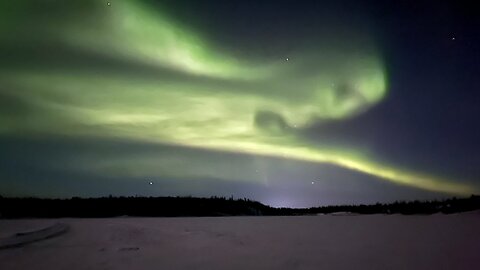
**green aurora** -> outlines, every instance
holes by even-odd
[[[320,122],[348,119],[364,112],[382,101],[388,93],[387,75],[380,52],[372,45],[348,48],[322,43],[312,45],[311,50],[300,50],[272,61],[250,56],[244,57],[228,52],[200,32],[172,19],[147,3],[136,1],[112,1],[109,6],[103,1],[44,1],[50,12],[32,14],[32,10],[40,1],[23,1],[0,4],[0,41],[6,49],[0,75],[1,95],[17,101],[29,109],[26,114],[0,108],[0,134],[94,136],[123,139],[264,156],[318,163],[327,163],[374,176],[394,183],[431,191],[467,196],[475,191],[475,187],[419,172],[410,171],[387,164],[363,151],[314,142],[299,135],[302,130]],[[162,174],[174,174],[174,168],[166,168]],[[125,162],[125,166],[134,171],[134,167]],[[4,103],[4,108],[18,105]]]

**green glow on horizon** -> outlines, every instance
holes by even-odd
[[[385,69],[379,55],[357,50],[345,51],[319,46],[317,51],[295,55],[295,61],[268,63],[247,59],[239,60],[225,52],[220,52],[198,33],[179,24],[138,1],[114,1],[109,8],[100,0],[91,5],[98,9],[91,17],[78,18],[60,27],[54,40],[70,48],[147,66],[157,72],[159,76],[140,76],[107,68],[84,70],[70,62],[63,70],[25,66],[2,72],[0,82],[23,90],[9,93],[25,101],[39,110],[39,114],[25,118],[0,115],[1,133],[27,132],[33,134],[55,134],[104,136],[241,153],[254,154],[305,161],[331,164],[375,176],[394,183],[433,191],[464,195],[472,193],[475,187],[399,169],[380,163],[352,150],[326,149],[303,140],[295,133],[319,121],[339,121],[359,114],[381,101],[387,93],[387,82]],[[99,23],[94,28],[88,21]]]

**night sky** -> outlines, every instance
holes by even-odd
[[[54,197],[124,195],[157,196],[224,196],[245,197],[275,206],[303,207],[329,204],[386,202],[395,200],[436,199],[480,193],[480,14],[474,6],[456,1],[267,1],[231,1],[21,0],[0,2],[0,195]]]

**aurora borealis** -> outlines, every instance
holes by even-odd
[[[257,5],[252,2],[206,3],[118,0],[109,2],[100,0],[78,1],[31,1],[0,3],[0,131],[3,165],[0,169],[0,187],[6,194],[49,196],[90,196],[112,194],[228,196],[244,196],[274,204],[290,206],[335,202],[365,201],[364,185],[385,194],[372,196],[371,200],[409,198],[414,195],[427,198],[449,195],[464,196],[479,192],[478,169],[465,170],[463,156],[469,156],[474,164],[479,155],[460,151],[458,165],[449,170],[439,169],[445,161],[434,162],[443,156],[431,152],[431,157],[420,147],[402,148],[385,155],[386,144],[401,145],[401,140],[372,139],[373,130],[380,137],[388,136],[391,124],[370,124],[365,118],[386,115],[382,110],[401,108],[415,110],[415,106],[397,97],[401,91],[412,93],[411,86],[430,84],[432,90],[445,83],[427,73],[400,81],[396,68],[389,68],[389,48],[384,48],[366,15],[345,3],[318,5],[307,1],[293,9],[291,17],[272,19],[263,12],[288,14],[293,2],[266,2]],[[434,112],[437,101],[426,94],[428,103],[407,121],[398,138],[413,136],[413,142],[422,116]],[[254,19],[237,22],[235,16],[250,14]],[[451,123],[441,116],[443,129],[451,130]],[[459,131],[453,141],[470,141]],[[283,26],[291,26],[288,33],[275,34]],[[349,16],[319,15],[345,11]],[[364,120],[369,131],[356,128]],[[291,36],[292,29],[310,26]],[[426,165],[414,162],[422,154]],[[457,85],[440,93],[459,91]],[[215,20],[225,21],[226,26],[215,25]],[[257,34],[256,28],[271,30]],[[433,127],[431,137],[440,136]],[[417,141],[422,142],[424,134],[419,133]],[[476,108],[472,119],[479,120]],[[454,42],[447,34],[444,42]],[[326,199],[328,191],[336,199]],[[478,150],[478,146],[462,147]],[[218,12],[226,15],[212,16]]]

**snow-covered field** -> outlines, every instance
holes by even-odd
[[[174,269],[480,269],[480,212],[448,215],[439,214],[428,216],[377,215],[341,216],[253,217],[173,218],[128,218],[37,220],[0,220],[0,238],[6,238],[16,233],[44,228],[57,222],[66,223],[71,228],[64,234],[16,248],[0,249],[0,269]]]

